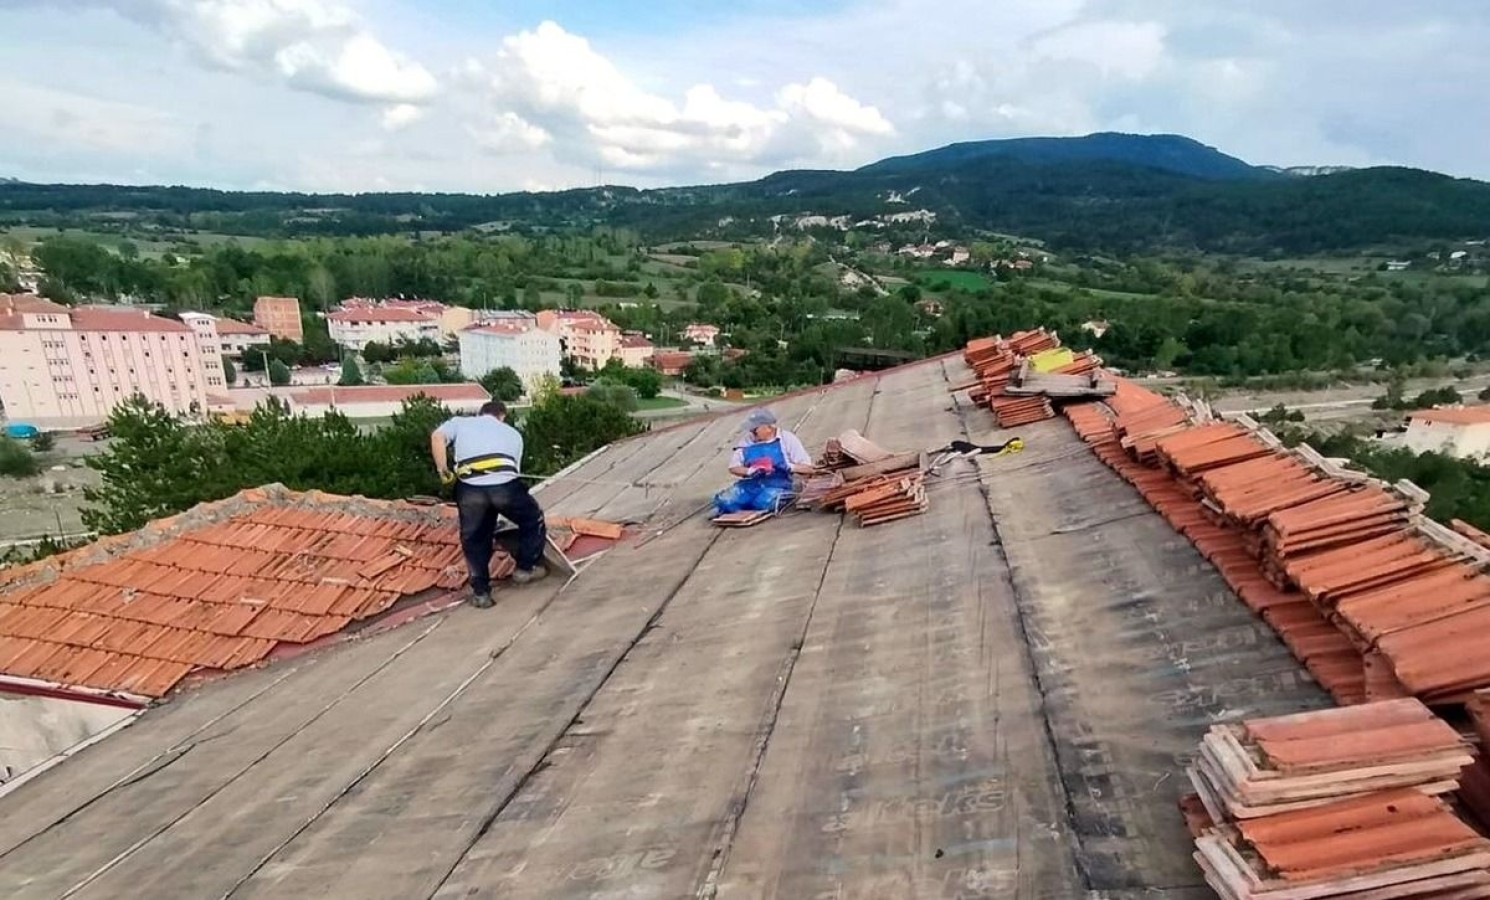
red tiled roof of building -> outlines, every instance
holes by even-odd
[[[1490,424],[1490,405],[1481,406],[1442,408],[1415,411],[1409,414],[1410,420],[1433,424],[1446,424],[1463,425]]]
[[[434,321],[432,317],[416,310],[402,307],[384,307],[382,308],[363,308],[339,310],[328,313],[326,317],[329,321],[370,323],[377,322],[425,322]]]
[[[621,339],[621,346],[628,348],[649,348],[654,346],[651,341],[641,334],[624,334]]]
[[[651,364],[655,367],[661,369],[683,369],[694,359],[694,354],[684,351],[658,351],[652,357]]]
[[[244,493],[38,563],[0,571],[0,674],[145,697],[162,697],[192,672],[234,670],[261,662],[280,645],[309,643],[340,631],[350,623],[382,614],[405,598],[459,587],[465,577],[452,514],[444,509],[313,493],[297,494],[276,486]]]
[[[73,331],[123,332],[173,332],[192,333],[191,329],[181,321],[154,315],[145,310],[123,309],[78,308],[68,311],[71,317]]]
[[[452,384],[402,385],[369,385],[345,387],[318,387],[292,393],[291,398],[296,404],[309,405],[335,404],[341,406],[357,403],[376,403],[399,402],[422,395],[438,401],[485,401],[490,399],[490,394],[480,384],[472,383]]]
[[[225,317],[217,317],[215,324],[216,329],[219,335],[266,335],[269,333],[264,329],[254,325]]]

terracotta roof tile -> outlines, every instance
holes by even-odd
[[[153,546],[111,538],[94,546],[113,550],[114,557],[71,562],[76,552],[55,557],[48,565],[7,570],[0,584],[0,673],[158,698],[193,670],[228,670],[263,662],[279,644],[308,643],[338,632],[351,623],[387,611],[403,597],[462,585],[464,576],[454,519],[447,511],[313,494],[271,498],[268,490],[245,492],[236,502],[256,504],[224,519],[191,527],[189,514],[154,523],[145,534],[159,537]],[[493,562],[494,575],[511,572],[511,559],[502,553]]]

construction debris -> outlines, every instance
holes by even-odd
[[[848,432],[828,442],[824,461],[834,460],[836,453],[856,460],[871,456],[877,459],[853,465],[841,465],[829,473],[807,480],[798,499],[799,506],[827,511],[845,511],[854,516],[861,528],[881,524],[923,513],[928,507],[924,481],[928,461],[924,452],[895,453],[879,447],[855,432]]]

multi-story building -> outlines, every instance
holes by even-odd
[[[303,344],[304,337],[299,299],[292,297],[261,296],[256,299],[254,310],[254,324],[273,336]]]
[[[555,334],[524,323],[509,321],[496,321],[469,327],[460,333],[460,370],[465,377],[478,379],[494,369],[510,367],[530,390],[545,376],[559,377],[561,371],[562,351],[560,338]]]
[[[103,421],[117,405],[137,392],[178,414],[205,415],[209,407],[208,389],[225,387],[220,356],[204,356],[201,338],[185,323],[133,309],[73,308],[56,305],[35,295],[0,295],[0,400],[10,418],[48,428],[73,427]]]
[[[343,347],[359,352],[369,343],[395,344],[406,341],[411,342],[427,339],[438,342],[441,338],[440,323],[437,319],[417,310],[396,306],[387,307],[343,309],[326,314],[326,319],[331,340]]]
[[[272,336],[269,332],[259,327],[231,319],[198,312],[185,312],[180,315],[181,320],[196,332],[204,343],[204,354],[209,343],[216,348],[216,353],[241,359],[245,352],[268,348]]]
[[[647,365],[655,353],[655,346],[644,334],[637,332],[625,332],[622,336],[616,356],[628,367],[640,368]]]
[[[620,355],[622,332],[618,327],[599,314],[588,310],[566,311],[544,310],[536,315],[538,327],[557,335],[563,343],[563,352],[580,366],[594,370],[601,368],[612,358]]]

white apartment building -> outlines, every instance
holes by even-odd
[[[219,355],[240,358],[247,351],[268,348],[272,337],[267,330],[228,318],[197,312],[185,312],[180,315],[181,320],[195,332],[204,343],[204,353],[210,344]]]
[[[555,334],[527,325],[507,321],[470,326],[459,334],[461,373],[469,378],[480,378],[492,370],[504,367],[513,369],[530,391],[544,376],[558,377],[561,372],[562,348],[560,338]]]
[[[209,406],[208,390],[225,388],[220,356],[204,356],[202,342],[192,329],[180,321],[155,316],[143,310],[63,307],[33,295],[0,295],[0,398],[10,419],[48,428],[68,428],[101,422],[121,402],[138,393],[178,414],[205,414]]]
[[[441,327],[438,319],[417,310],[400,307],[375,307],[337,310],[326,315],[329,336],[332,341],[345,348],[360,352],[370,342],[396,344],[402,341],[416,342],[422,339],[441,341]]]

